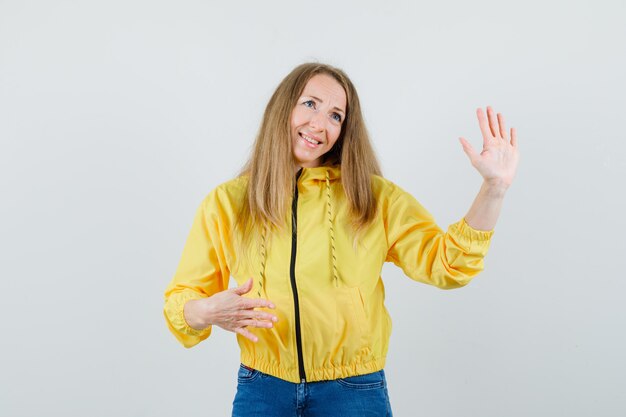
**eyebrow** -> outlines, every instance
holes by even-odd
[[[322,103],[323,103],[323,100],[315,96],[311,95],[306,95],[304,96],[310,97]],[[336,106],[332,109],[337,110],[345,114],[345,112],[344,110]]]

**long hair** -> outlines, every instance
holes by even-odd
[[[306,63],[296,67],[279,84],[266,107],[261,125],[248,160],[238,175],[249,175],[245,198],[234,229],[234,240],[237,253],[245,256],[245,248],[249,248],[254,236],[264,236],[284,231],[295,184],[295,164],[292,151],[291,124],[291,114],[308,81],[317,74],[325,74],[334,78],[344,89],[347,100],[347,108],[340,135],[332,149],[322,156],[321,165],[341,165],[341,179],[348,203],[355,246],[360,233],[372,222],[376,213],[376,204],[371,185],[371,174],[381,175],[380,167],[372,146],[364,121],[357,92],[353,84],[343,71],[329,65],[318,63]]]

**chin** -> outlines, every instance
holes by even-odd
[[[294,160],[297,165],[302,166],[310,167],[311,165],[316,166],[320,164],[321,163],[322,155],[316,156],[306,155],[308,156],[302,156],[295,154],[294,156]]]

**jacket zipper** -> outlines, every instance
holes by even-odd
[[[299,303],[295,273],[295,266],[297,243],[297,214],[298,192],[298,188],[297,183],[303,169],[301,168],[296,175],[296,181],[292,205],[292,246],[290,268],[290,277],[294,300],[295,315],[296,337],[298,360],[300,379],[303,384],[306,380],[306,376],[304,368],[303,359],[301,333],[299,307]]]

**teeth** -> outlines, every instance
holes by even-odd
[[[308,137],[303,134],[300,134],[302,138],[313,144],[318,144],[321,142],[318,142]]]

